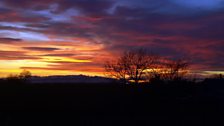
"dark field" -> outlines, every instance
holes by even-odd
[[[127,126],[134,125],[138,126],[151,125],[175,125],[179,126],[186,125],[222,125],[224,101],[224,86],[223,80],[208,80],[202,83],[180,82],[173,82],[168,84],[134,85],[110,84],[43,84],[35,85],[18,83],[18,84],[10,82],[11,83],[2,82],[0,89],[0,126],[15,126],[19,125],[28,126],[74,126],[78,125],[91,126]]]

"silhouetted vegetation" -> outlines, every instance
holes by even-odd
[[[137,50],[132,50],[124,52],[120,57],[118,57],[116,61],[107,61],[105,64],[105,69],[109,77],[113,77],[125,82],[130,82],[134,81],[135,83],[139,83],[140,81],[144,82],[159,81],[171,81],[182,80],[187,73],[188,73],[189,63],[185,60],[181,59],[175,60],[165,59],[157,55],[148,53],[145,49],[139,49]]]
[[[224,113],[223,104],[224,91],[223,79],[210,78],[202,82],[195,83],[190,81],[169,81],[165,83],[156,83],[136,85],[126,85],[118,83],[106,84],[43,84],[33,84],[25,83],[15,86],[16,82],[10,84],[11,82],[5,80],[1,80],[0,91],[0,97],[1,101],[0,106],[0,114],[1,118],[0,125],[2,126],[25,125],[40,126],[63,125],[107,125],[111,126],[118,125],[161,125],[170,125],[174,123],[177,125],[204,125],[205,123],[209,125],[219,125],[222,118],[217,115]]]
[[[19,74],[19,78],[22,79],[27,79],[31,77],[32,75],[30,71],[24,70]]]
[[[158,80],[163,81],[179,81],[183,80],[188,73],[189,65],[188,61],[181,59],[177,59],[179,60],[165,60],[167,61],[160,60],[160,61],[157,65],[156,63],[153,70],[149,73],[147,77],[149,77],[150,81]]]
[[[25,83],[29,80],[28,79],[32,77],[32,76],[31,72],[27,70],[23,70],[20,74],[16,75],[18,74],[10,74],[6,79],[8,82],[17,84],[20,83]]]
[[[105,65],[105,69],[109,74],[109,76],[114,77],[118,79],[123,80],[126,82],[132,80],[136,83],[140,83],[138,82],[143,79],[143,77],[142,79],[144,73],[147,69],[151,69],[152,67],[156,62],[157,58],[156,56],[151,54],[151,55],[147,53],[147,51],[143,49],[138,49],[140,50],[128,51],[124,52],[123,55],[118,58],[117,61],[113,62],[109,62],[109,60]]]

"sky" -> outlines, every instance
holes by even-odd
[[[0,77],[4,77],[9,75],[18,73],[24,69],[31,71],[33,75],[45,76],[50,75],[74,75],[78,74],[93,75],[104,75],[104,70],[103,65],[105,61],[115,58],[125,50],[144,47],[151,52],[172,59],[184,58],[189,60],[191,64],[191,71],[195,73],[204,74],[224,73],[224,14],[224,0],[36,0],[4,0],[0,0]]]

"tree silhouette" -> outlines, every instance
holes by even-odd
[[[20,74],[10,74],[6,79],[11,82],[13,83],[26,82],[28,78],[29,79],[32,75],[31,72],[27,70],[23,70]]]
[[[213,74],[213,76],[212,74],[210,78],[219,79],[223,79],[223,75],[221,74]]]
[[[22,79],[27,79],[31,77],[32,76],[31,72],[27,70],[23,70],[19,75],[19,78]]]
[[[140,82],[139,81],[143,79],[143,74],[147,71],[145,70],[151,69],[154,64],[156,63],[157,57],[155,55],[147,53],[148,52],[144,49],[139,49],[137,50],[125,51],[115,62],[109,61],[106,62],[105,67],[106,72],[110,75],[108,76],[114,77],[121,80],[125,81],[125,82],[133,80],[136,84]]]
[[[181,59],[177,59],[179,60],[173,60],[169,61],[163,65],[165,65],[165,72],[164,72],[165,74],[164,75],[165,79],[172,80],[176,80],[181,79],[188,73],[189,63],[188,61]]]
[[[153,65],[149,71],[145,72],[145,75],[146,81],[151,82],[160,82],[166,80],[180,80],[184,78],[184,77],[188,72],[189,64],[187,60],[180,59],[176,60],[172,60],[161,58],[163,57],[158,57],[157,60],[158,62]]]

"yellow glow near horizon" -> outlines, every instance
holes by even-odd
[[[58,70],[29,70],[32,74],[34,76],[46,76],[61,75],[80,75],[95,76],[104,76],[104,72],[90,72],[92,73],[88,72],[74,71]],[[16,75],[20,73],[21,71],[22,73],[22,69],[8,69],[6,70],[0,70],[0,78],[4,78],[9,76],[10,75]]]
[[[43,58],[43,61],[50,62],[73,62],[76,63],[74,62],[80,63],[84,63],[91,62],[91,60],[87,60],[75,59],[63,57],[49,56],[45,56],[41,58]]]
[[[44,62],[32,60],[0,60],[0,65],[1,63],[0,70],[0,77],[5,77],[9,75],[10,74],[19,74],[17,73],[21,72],[21,69],[19,68],[24,67],[37,67],[35,66],[42,67],[46,67],[52,63],[50,63]]]
[[[28,60],[0,60],[0,64],[1,64],[0,68],[3,69],[14,69],[26,66],[27,67],[35,67],[33,66],[45,67],[49,65],[50,64],[52,63],[42,62],[43,61]]]
[[[211,75],[212,74],[224,74],[224,71],[203,71],[206,73]]]

